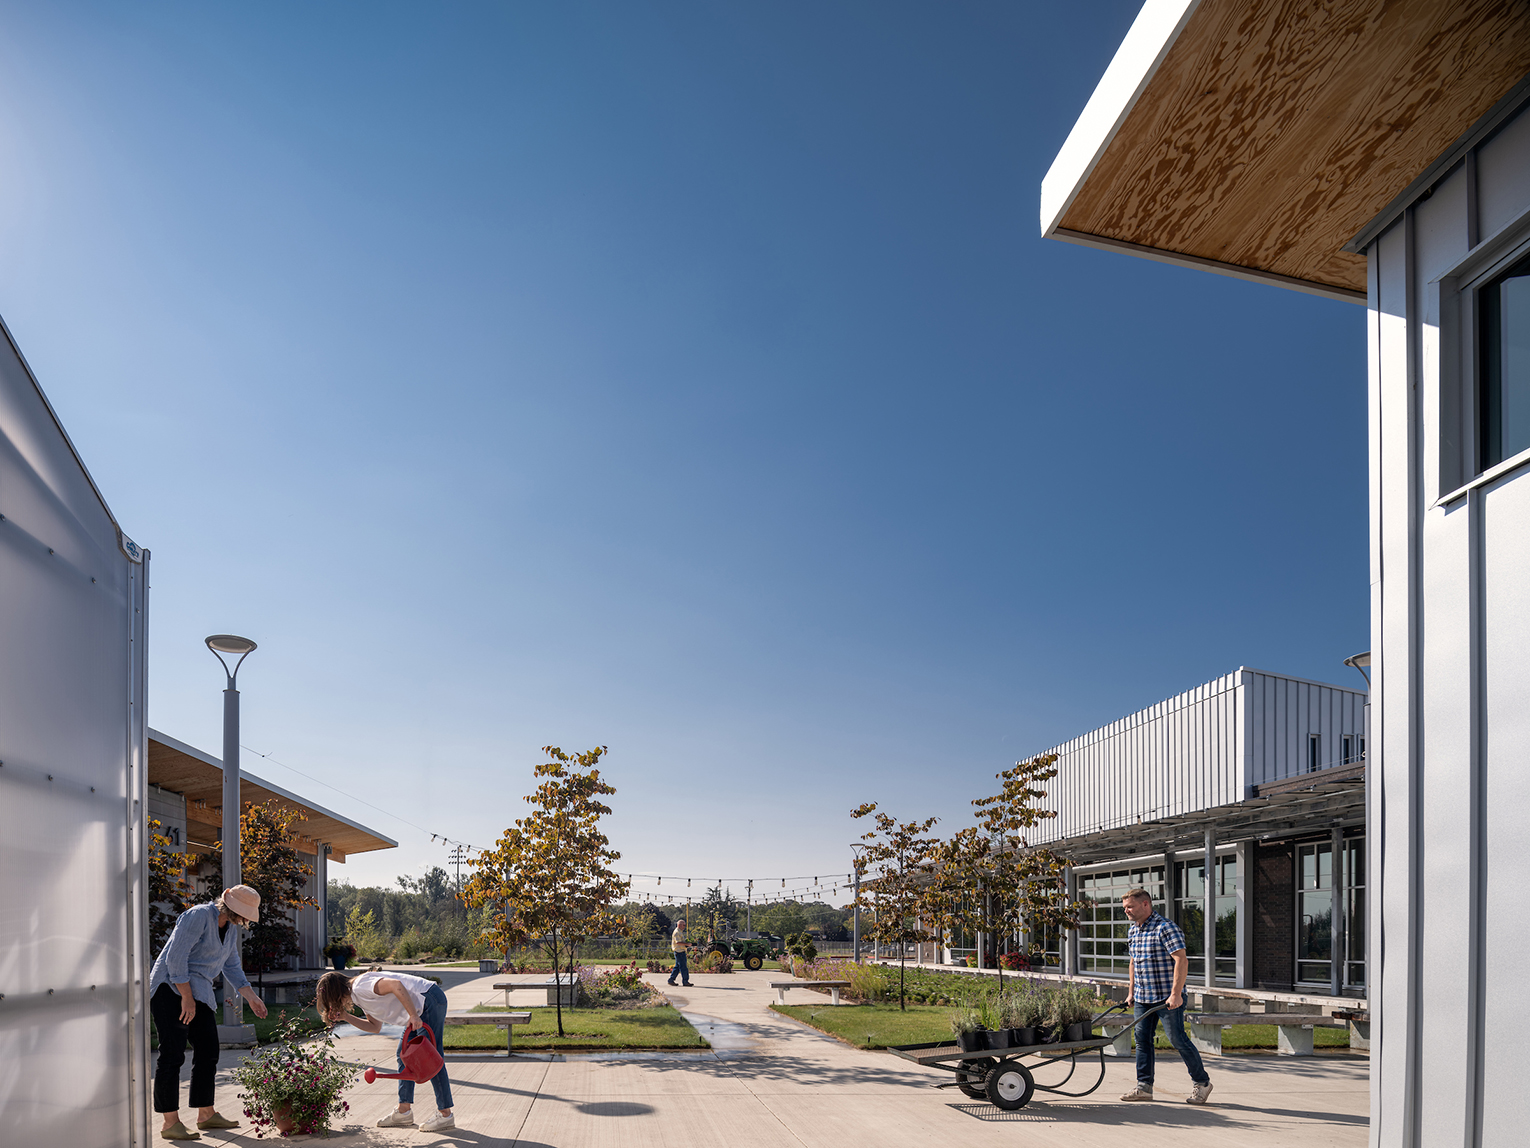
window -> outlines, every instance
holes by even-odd
[[[1331,984],[1333,959],[1340,959],[1345,985],[1357,987],[1365,985],[1365,838],[1360,836],[1344,839],[1342,854],[1344,869],[1344,952],[1335,954],[1333,931],[1334,896],[1332,843],[1321,841],[1297,846],[1297,981],[1312,984]]]
[[[1309,735],[1308,767],[1308,772],[1316,772],[1321,768],[1320,741],[1320,735]]]
[[[1160,865],[1084,874],[1078,876],[1078,897],[1086,906],[1080,917],[1078,935],[1080,972],[1126,977],[1128,971],[1127,930],[1130,924],[1121,903],[1124,893],[1135,887],[1143,887],[1152,897],[1156,908],[1163,912],[1164,867]]]
[[[1485,470],[1530,447],[1530,258],[1519,262],[1478,291],[1478,310],[1480,361],[1479,382],[1480,446],[1479,469]]]
[[[1176,861],[1178,894],[1170,915],[1184,932],[1189,966],[1188,976],[1191,983],[1204,983],[1205,969],[1205,872],[1203,860]],[[1216,946],[1215,973],[1218,978],[1231,980],[1236,977],[1237,933],[1237,854],[1217,856],[1213,873]]]
[[[1362,762],[1364,758],[1365,746],[1363,737],[1356,735],[1345,735],[1342,739],[1342,764],[1348,765]]]

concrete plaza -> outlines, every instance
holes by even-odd
[[[1188,1078],[1175,1053],[1159,1053],[1157,1095],[1153,1103],[1123,1103],[1115,1099],[1134,1082],[1132,1061],[1109,1060],[1104,1086],[1083,1100],[1049,1099],[1041,1092],[1025,1108],[1011,1113],[932,1085],[951,1079],[948,1073],[916,1066],[886,1053],[858,1051],[769,1010],[771,971],[696,977],[694,988],[670,990],[659,976],[649,976],[715,1045],[712,1052],[587,1055],[452,1056],[449,1060],[458,1129],[441,1135],[374,1126],[395,1105],[395,1082],[358,1083],[347,1096],[352,1109],[339,1134],[342,1142],[369,1145],[453,1143],[538,1148],[717,1148],[844,1147],[851,1144],[1005,1144],[1024,1143],[1082,1148],[1095,1145],[1174,1146],[1245,1144],[1307,1148],[1362,1146],[1367,1141],[1368,1060],[1352,1054],[1305,1059],[1252,1055],[1207,1060],[1215,1087],[1209,1107],[1187,1106]],[[451,1008],[504,1002],[489,986],[501,977],[432,969],[446,981]],[[392,1039],[363,1036],[339,1042],[346,1057],[360,1063],[392,1065]],[[243,1119],[226,1070],[219,1075],[218,1106],[225,1115]],[[204,1134],[204,1142],[252,1143],[252,1131]],[[430,1085],[416,1087],[416,1120],[433,1112]],[[1062,1070],[1053,1067],[1036,1073],[1042,1084],[1059,1078]],[[1097,1070],[1081,1065],[1074,1079],[1092,1082]],[[798,989],[798,1003],[815,1003],[815,995]],[[240,1054],[224,1052],[224,1070]]]

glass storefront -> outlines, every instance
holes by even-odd
[[[1128,972],[1127,930],[1130,924],[1121,903],[1123,895],[1134,887],[1143,887],[1152,897],[1156,908],[1162,911],[1164,890],[1164,867],[1158,864],[1105,872],[1082,874],[1078,877],[1078,897],[1087,906],[1081,915],[1078,933],[1080,972],[1125,977]]]
[[[1205,983],[1205,867],[1203,858],[1177,862],[1177,895],[1171,916],[1184,932],[1189,963],[1188,978],[1191,983]],[[1236,977],[1237,935],[1237,899],[1236,886],[1238,871],[1237,854],[1226,854],[1215,857],[1213,876],[1215,924],[1215,975],[1220,980],[1234,981]]]
[[[1333,922],[1335,909],[1334,855],[1331,840],[1298,844],[1296,852],[1296,980],[1301,983],[1331,985],[1334,959],[1340,960],[1345,987],[1363,987],[1365,982],[1365,844],[1363,836],[1344,839],[1340,860],[1343,866],[1344,902],[1339,908],[1344,920],[1343,952],[1335,953]]]

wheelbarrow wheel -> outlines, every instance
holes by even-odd
[[[1034,1091],[1034,1081],[1029,1071],[1020,1061],[1002,1061],[989,1071],[985,1083],[985,1095],[988,1100],[1001,1109],[1016,1110],[1027,1104]]]
[[[746,969],[750,971],[759,971],[763,965],[763,959],[757,954],[750,954],[744,957],[743,962]]]
[[[971,1098],[981,1100],[986,1099],[986,1080],[994,1062],[989,1058],[960,1061],[957,1086],[962,1093]]]

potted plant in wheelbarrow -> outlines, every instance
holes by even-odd
[[[959,1047],[966,1052],[982,1050],[987,1048],[987,1033],[981,1021],[978,1011],[969,1007],[961,1007],[952,1010],[950,1018],[951,1029]]]
[[[1007,996],[1005,1011],[1005,1024],[1010,1032],[1010,1047],[1024,1047],[1037,1043],[1037,1026],[1042,1011],[1041,999],[1034,986],[1023,982]]]
[[[1062,991],[1063,1000],[1060,1012],[1063,1028],[1060,1039],[1065,1042],[1079,1042],[1089,1039],[1092,1034],[1091,1020],[1098,1002],[1091,986],[1080,984],[1070,984]]]
[[[1005,1001],[1001,996],[985,997],[978,1010],[985,1030],[986,1047],[991,1050],[1005,1050],[1012,1046],[1012,1034],[1007,1025]]]
[[[358,1071],[338,1058],[328,1029],[300,1016],[288,1020],[282,1012],[276,1040],[233,1069],[231,1075],[240,1088],[239,1099],[259,1138],[269,1131],[285,1136],[293,1134],[330,1134],[332,1120],[348,1112],[348,1105],[341,1097],[356,1079]]]

